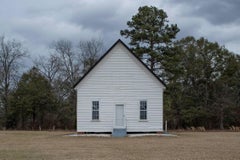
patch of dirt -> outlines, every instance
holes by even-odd
[[[129,159],[134,160],[146,160],[144,159],[157,160],[161,159],[168,160],[199,160],[203,159],[220,160],[235,160],[240,159],[240,132],[180,132],[172,133],[178,135],[174,137],[157,136],[135,137],[116,138],[108,137],[97,137],[75,136],[63,136],[72,133],[68,132],[63,132],[55,131],[57,132],[21,131],[0,131],[0,159],[13,160],[19,160],[21,159],[28,160],[32,159],[37,160],[56,160],[54,159],[63,160],[70,159],[74,160],[81,159],[115,160],[125,160]]]

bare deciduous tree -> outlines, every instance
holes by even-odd
[[[93,39],[89,41],[80,41],[77,46],[74,46],[72,42],[67,40],[59,40],[52,43],[50,47],[51,53],[49,57],[38,57],[40,58],[34,61],[35,65],[41,72],[47,78],[51,84],[54,92],[57,97],[58,102],[57,103],[58,107],[56,115],[58,120],[65,128],[70,127],[74,124],[75,118],[75,112],[76,94],[73,88],[73,86],[76,82],[82,75],[88,69],[99,59],[100,54],[103,50],[103,41]]]
[[[26,50],[23,47],[21,43],[14,40],[12,40],[6,41],[4,36],[1,36],[0,39],[0,88],[0,101],[2,105],[3,113],[5,117],[8,113],[8,105],[9,95],[12,88],[14,88],[16,82],[19,76],[18,75],[20,70],[21,62],[22,59],[27,56]]]
[[[40,56],[39,57],[39,58],[34,61],[34,63],[36,66],[44,76],[48,79],[51,84],[53,83],[53,82],[57,77],[58,73],[60,69],[60,65],[59,61],[60,61],[58,57],[55,55],[51,54],[50,57]]]
[[[83,65],[83,73],[85,73],[88,69],[92,67],[99,58],[102,53],[104,49],[104,45],[102,40],[98,39],[91,39],[93,40],[85,41],[80,41],[78,45],[78,49],[80,50],[81,56],[79,57],[81,62]]]
[[[56,57],[58,57],[60,65],[60,70],[62,73],[61,75],[63,76],[65,80],[63,81],[68,81],[72,86],[79,77],[81,69],[81,63],[79,62],[77,57],[80,56],[75,52],[71,41],[65,40],[60,40],[58,41],[53,43],[52,48],[54,50]]]

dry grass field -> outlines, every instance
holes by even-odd
[[[3,160],[71,160],[86,159],[90,160],[94,159],[109,160],[134,160],[153,159],[160,160],[158,159],[169,160],[200,160],[204,159],[209,160],[240,160],[240,132],[178,132],[176,137],[163,137],[157,136],[139,137],[129,138],[131,137],[121,138],[99,137],[77,137],[63,136],[71,132],[48,132],[44,131],[40,132],[36,131],[0,131],[0,159]]]

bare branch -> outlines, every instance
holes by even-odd
[[[103,41],[99,39],[100,40],[93,39],[89,41],[80,41],[78,45],[78,50],[79,48],[80,54],[81,54],[79,58],[81,62],[83,65],[83,73],[84,73],[91,67],[92,67],[99,58],[102,53],[104,49]]]
[[[21,60],[25,57],[27,56],[27,52],[23,47],[21,43],[14,40],[8,41],[6,41],[4,36],[1,36],[0,39],[0,101],[3,105],[5,112],[4,114],[7,115],[8,109],[8,104],[9,94],[11,89],[14,88],[15,82],[18,76],[19,71],[21,64]]]

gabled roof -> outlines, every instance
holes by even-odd
[[[160,79],[156,76],[156,74],[149,69],[146,65],[146,64],[143,63],[142,60],[137,57],[124,42],[120,39],[118,39],[106,52],[91,68],[77,81],[73,87],[75,88],[88,74],[89,73],[100,63],[103,58],[104,60],[104,56],[105,58],[107,54],[108,56],[108,52],[109,54],[111,50],[119,43],[121,43],[135,58],[150,72],[162,85],[166,87],[165,83]]]

